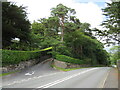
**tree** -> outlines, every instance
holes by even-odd
[[[42,18],[37,21],[38,22],[34,21],[32,24],[32,31],[35,35],[39,36],[39,42],[40,40],[39,46],[40,44],[42,48],[45,48],[50,46],[54,44],[53,43],[57,42],[58,40],[59,42],[59,38],[58,34],[59,30],[58,29],[60,25],[59,26],[59,21],[58,17],[48,17],[50,18],[45,19],[47,18]]]
[[[51,14],[53,16],[46,18],[48,19],[44,18],[40,19],[32,24],[32,30],[36,37],[37,35],[39,40],[40,41],[38,45],[39,45],[43,48],[45,48],[51,46],[53,47],[53,51],[51,52],[54,57],[56,54],[60,54],[65,55],[83,60],[89,64],[96,65],[96,64],[107,65],[108,56],[106,51],[102,48],[104,48],[102,43],[97,40],[93,35],[92,32],[93,30],[90,29],[90,24],[88,23],[81,23],[79,19],[78,20],[75,16],[71,16],[76,13],[73,13],[74,10],[65,6],[61,4],[57,5],[57,7],[52,9]],[[58,34],[58,33],[60,29],[58,28],[62,28],[62,36],[64,32],[64,42],[63,39],[63,35],[61,41],[63,42],[60,42],[60,38]],[[35,40],[34,38],[33,40]]]
[[[120,37],[119,39],[120,35],[119,37],[120,33],[120,8],[119,10],[120,6],[120,1],[118,2],[107,3],[107,7],[103,9],[104,14],[102,14],[106,16],[106,19],[101,25],[105,27],[105,30],[103,31],[101,30],[100,34],[101,32],[101,36],[105,36],[107,38],[105,39],[107,44],[112,44],[110,43],[115,44],[116,41],[119,45],[120,41]]]
[[[55,16],[59,17],[61,28],[62,29],[61,32],[61,40],[63,43],[64,35],[64,25],[65,21],[68,21],[68,17],[69,19],[71,15],[76,13],[75,10],[67,7],[62,4],[59,4],[55,7],[57,8],[52,8],[51,11],[52,9],[51,14],[51,15],[57,17]]]
[[[29,34],[30,32],[30,23],[28,19],[27,18],[26,7],[20,6],[19,7],[13,3],[9,2],[3,2],[2,5],[2,34],[3,48],[7,48],[6,47],[11,45],[12,44],[11,40],[15,38],[19,38],[21,43],[23,42],[28,43],[30,38]]]
[[[75,31],[65,35],[65,44],[70,50],[71,48],[72,57],[77,58],[82,60],[86,60],[85,61],[90,63],[88,64],[97,65],[95,64],[107,65],[108,63],[108,57],[109,59],[108,53],[102,48],[104,48],[103,44],[96,39],[89,36],[82,32],[80,31],[82,30],[77,30]]]
[[[110,50],[110,58],[111,64],[116,64],[117,62],[118,59],[119,61],[120,57],[120,46],[113,46]]]

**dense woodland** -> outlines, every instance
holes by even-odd
[[[107,7],[103,9],[104,14],[106,17],[106,21],[104,21],[101,25],[107,29],[103,30],[100,30],[96,28],[92,29],[90,29],[90,24],[88,23],[81,23],[79,19],[75,16],[76,12],[75,9],[62,5],[64,4],[59,4],[56,6],[50,9],[51,11],[51,16],[47,18],[40,18],[39,20],[35,21],[32,23],[28,20],[26,11],[26,7],[22,6],[18,6],[14,3],[9,2],[11,3],[2,3],[2,26],[3,30],[2,32],[3,46],[3,50],[22,51],[31,51],[40,50],[45,48],[52,47],[52,51],[51,51],[47,53],[51,53],[54,58],[56,58],[56,55],[61,55],[66,58],[67,57],[73,58],[78,60],[83,61],[92,65],[104,65],[115,64],[118,59],[120,59],[120,53],[118,49],[120,47],[118,46],[120,42],[118,36],[120,32],[120,2],[107,3]],[[105,44],[109,45],[116,45],[115,48],[112,48],[110,53],[109,53],[104,49],[104,45]],[[105,42],[106,43],[101,43],[101,42],[97,40],[96,36],[102,37]],[[15,38],[17,38],[20,40],[15,40]]]

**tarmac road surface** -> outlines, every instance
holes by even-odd
[[[104,88],[104,84],[106,83],[107,77],[108,77],[110,72],[113,69],[110,67],[102,67],[86,68],[74,70],[66,72],[60,71],[57,70],[51,67],[50,65],[50,61],[45,63],[41,63],[24,71],[16,73],[11,76],[7,76],[3,77],[2,86],[2,88],[33,88],[35,89],[40,88],[44,89],[45,88]],[[118,87],[118,85],[114,85],[116,86],[112,88],[119,88]],[[109,87],[111,88],[113,87]]]

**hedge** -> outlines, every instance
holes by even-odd
[[[51,47],[47,48],[41,50],[29,51],[22,51],[8,50],[2,50],[2,64],[3,66],[13,64],[17,64],[21,62],[22,61],[24,61],[32,59],[39,58],[40,57],[42,52],[47,51],[53,48]]]
[[[56,55],[56,58],[57,60],[69,63],[78,64],[85,64],[84,61],[77,59],[67,56],[63,55]]]

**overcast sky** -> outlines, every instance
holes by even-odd
[[[103,17],[101,8],[104,8],[106,6],[105,2],[109,2],[111,0],[7,0],[10,1],[16,2],[17,5],[20,5],[27,6],[27,13],[29,13],[28,15],[28,19],[32,22],[34,21],[32,20],[37,20],[41,18],[46,18],[50,16],[50,9],[54,7],[60,3],[61,3],[66,6],[76,10],[77,13],[76,14],[77,18],[79,18],[81,22],[86,22],[91,24],[91,28],[97,27],[98,28],[102,28],[99,26],[104,19],[104,15]]]

